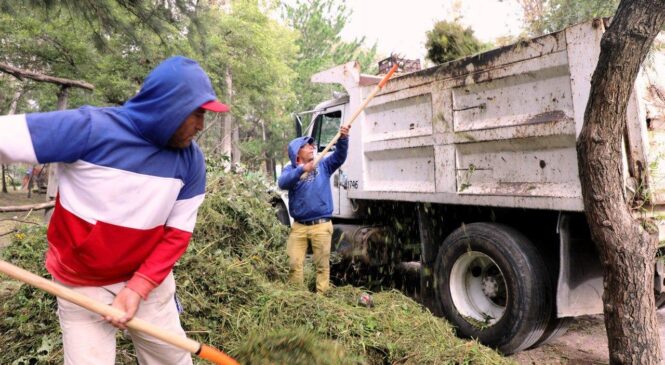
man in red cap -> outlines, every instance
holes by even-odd
[[[46,267],[56,281],[98,301],[122,310],[126,314],[119,318],[101,316],[58,298],[58,314],[62,331],[65,364],[115,364],[115,327],[124,329],[128,320],[135,316],[156,324],[168,331],[185,336],[179,321],[172,268],[187,248],[205,192],[205,159],[193,138],[203,129],[205,111],[227,112],[229,107],[217,101],[208,76],[195,61],[177,56],[165,60],[148,75],[139,93],[120,107],[101,108],[85,107],[74,110],[0,117],[0,163],[20,162],[57,164],[58,193],[47,235],[49,246],[46,256]],[[140,364],[192,364],[190,354],[137,331],[129,330]]]

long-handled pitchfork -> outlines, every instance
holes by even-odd
[[[3,273],[15,279],[50,293],[56,296],[103,316],[109,316],[120,317],[124,315],[122,311],[105,304],[100,303],[88,297],[56,283],[4,261],[0,260],[0,273]],[[152,324],[138,318],[134,318],[126,323],[127,327],[147,334],[161,340],[174,346],[180,348],[219,365],[239,365],[238,362],[224,353],[214,348],[185,337],[178,336],[172,333],[167,332]]]
[[[359,107],[352,115],[349,119],[342,124],[342,126],[347,126],[351,125],[362,111],[366,108],[368,104],[375,96],[387,83],[399,66],[398,62],[395,63],[386,75],[382,79],[379,83],[367,97]],[[338,130],[338,132],[321,153],[317,155],[313,162],[315,168],[320,161],[341,136],[341,134]],[[299,179],[303,180],[308,177],[308,172],[304,172]]]

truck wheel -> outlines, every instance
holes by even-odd
[[[662,308],[665,307],[665,293],[655,293],[655,302],[656,308],[657,310]]]
[[[541,336],[530,348],[536,348],[540,346],[544,345],[565,334],[569,327],[572,322],[572,317],[557,318],[555,312],[550,319],[546,328],[544,332]]]
[[[665,248],[661,247],[657,251],[656,256],[657,264],[655,269],[656,271],[655,276],[655,280],[663,280],[663,275],[658,273],[663,269],[660,265],[660,261],[662,261],[665,257]],[[665,292],[660,292],[654,288],[655,304],[657,310],[665,307]],[[658,283],[655,284],[658,285]]]
[[[279,202],[275,204],[276,213],[276,217],[280,223],[284,224],[282,225],[290,226],[290,219],[287,208],[283,202]]]
[[[481,343],[496,348],[504,354],[510,354],[528,348],[541,338],[547,327],[552,310],[551,285],[545,264],[533,245],[524,235],[507,226],[489,223],[473,223],[459,228],[446,238],[438,253],[435,268],[437,282],[435,287],[444,315],[457,329],[458,335],[469,338],[477,338]]]

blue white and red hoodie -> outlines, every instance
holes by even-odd
[[[167,147],[168,140],[190,114],[203,104],[216,99],[209,78],[196,62],[180,56],[168,59],[155,68],[146,78],[140,92],[122,106],[101,108],[85,106],[81,109],[0,117],[0,163],[57,163],[59,190],[47,235],[49,246],[46,256],[46,267],[55,279],[66,284],[76,286],[100,286],[127,281],[127,286],[145,299],[150,291],[161,283],[185,251],[195,225],[198,207],[204,199],[205,183],[205,162],[201,151],[194,141],[188,148],[176,149]]]

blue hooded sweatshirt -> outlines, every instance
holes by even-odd
[[[332,194],[330,187],[330,176],[346,161],[348,146],[348,139],[343,137],[338,140],[335,152],[322,160],[314,171],[310,172],[306,180],[300,180],[300,176],[304,173],[303,166],[296,165],[296,158],[299,150],[305,145],[313,142],[312,138],[306,136],[293,139],[288,146],[288,152],[291,163],[285,166],[278,182],[279,188],[288,190],[289,200],[289,211],[294,220],[301,222],[306,222],[322,218],[331,218],[333,210]]]
[[[203,154],[195,142],[182,149],[166,147],[169,139],[191,113],[205,103],[216,99],[210,80],[200,66],[192,60],[177,55],[162,62],[146,78],[139,92],[121,107],[85,107],[71,110],[0,117],[0,162],[56,163],[59,182],[55,209],[47,233],[49,247],[46,257],[46,267],[56,279],[70,285],[98,286],[128,281],[127,286],[144,296],[166,277],[179,257],[184,253],[195,224],[197,211],[205,192],[205,164]]]

